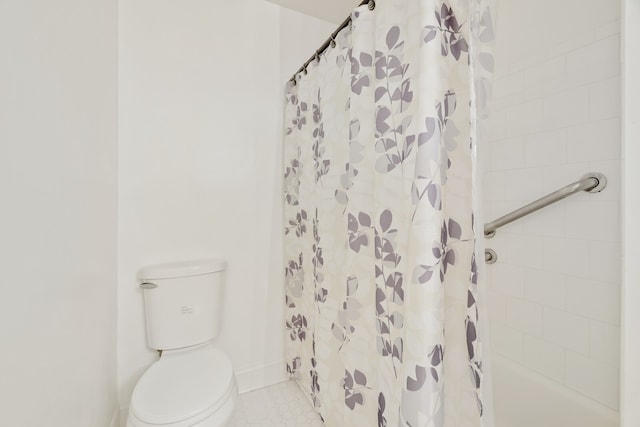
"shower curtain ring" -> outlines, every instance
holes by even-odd
[[[373,0],[369,0],[368,5],[368,9],[371,10],[371,11],[375,9],[375,1]]]
[[[316,50],[315,57],[316,62],[318,62],[319,64],[320,60],[320,57],[318,52]]]
[[[334,36],[332,36],[331,39],[330,46],[333,48],[337,47],[336,46],[336,42]]]
[[[303,68],[303,72],[306,76],[308,72],[307,70],[307,68],[306,64]]]

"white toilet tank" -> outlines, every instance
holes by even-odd
[[[226,261],[219,259],[204,259],[191,261],[167,263],[151,265],[141,268],[138,273],[138,279],[143,290],[148,344],[151,348],[159,350],[169,350],[188,347],[213,340],[217,335],[220,327],[223,290]]]

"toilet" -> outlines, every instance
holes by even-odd
[[[213,341],[218,334],[221,321],[222,298],[226,261],[218,259],[199,260],[151,265],[140,269],[138,275],[140,286],[143,290],[148,347],[160,351],[161,357],[147,369],[136,385],[132,395],[126,427],[224,427],[230,421],[237,398],[238,393],[233,367],[227,355],[213,346]]]

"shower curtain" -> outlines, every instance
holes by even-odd
[[[364,4],[352,13],[352,24],[339,33],[331,47],[287,86],[284,149],[285,272],[286,292],[287,371],[302,386],[328,427],[412,426],[455,427],[490,425],[486,374],[483,363],[486,348],[480,320],[479,268],[484,260],[479,241],[483,233],[478,218],[475,146],[481,126],[492,60],[486,47],[492,39],[489,9],[479,0],[382,0],[372,12]]]

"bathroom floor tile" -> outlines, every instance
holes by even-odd
[[[322,427],[324,424],[298,386],[293,380],[281,383],[240,395],[234,415],[228,427]]]

